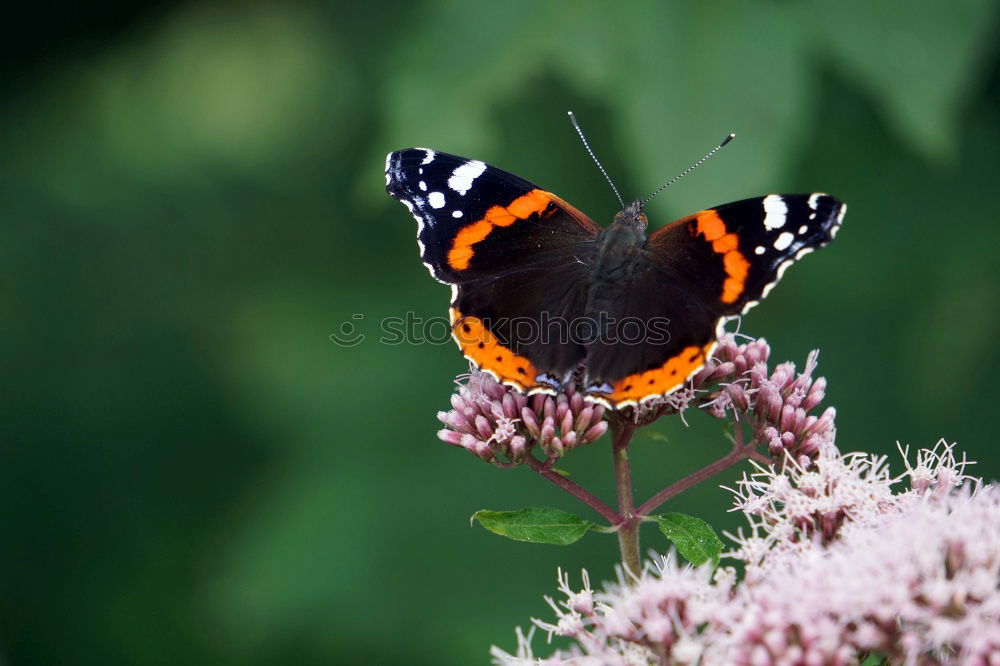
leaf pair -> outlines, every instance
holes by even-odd
[[[533,507],[514,511],[481,510],[472,515],[470,521],[478,520],[483,527],[496,534],[518,541],[556,545],[567,545],[577,542],[587,531],[614,531],[564,511],[545,507]],[[661,531],[673,544],[682,556],[696,566],[700,565],[709,560],[717,564],[723,548],[723,544],[711,526],[699,518],[679,513],[669,513],[648,518],[656,521]]]

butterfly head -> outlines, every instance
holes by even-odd
[[[637,199],[632,202],[621,211],[616,214],[614,218],[613,223],[617,225],[622,225],[636,230],[640,232],[645,232],[648,222],[647,218],[642,211],[643,201]]]

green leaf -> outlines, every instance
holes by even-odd
[[[655,517],[662,533],[674,544],[680,554],[694,565],[698,566],[710,559],[716,564],[723,549],[723,544],[711,526],[703,520],[689,515],[678,513],[669,513]]]
[[[513,511],[503,511],[481,510],[472,515],[470,521],[478,520],[483,527],[496,534],[518,541],[556,545],[568,545],[577,541],[595,525],[567,512],[552,508],[534,507]]]
[[[870,653],[862,663],[862,666],[889,666],[890,664],[889,658],[876,653]]]

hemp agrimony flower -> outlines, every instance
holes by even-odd
[[[571,383],[555,396],[540,394],[529,396],[496,381],[491,375],[474,369],[459,378],[450,409],[437,414],[444,427],[437,434],[443,441],[463,448],[497,467],[527,466],[578,498],[609,522],[605,530],[617,532],[626,568],[635,575],[639,568],[638,529],[640,522],[657,519],[652,512],[671,497],[702,480],[750,457],[762,462],[789,455],[800,465],[808,465],[825,444],[833,443],[835,411],[831,408],[819,415],[811,413],[825,396],[825,379],[814,377],[818,353],[810,354],[801,373],[789,362],[769,368],[770,348],[763,339],[738,343],[735,334],[724,334],[704,367],[684,386],[666,396],[612,411],[583,397]],[[633,503],[628,446],[635,431],[673,413],[683,419],[686,409],[702,409],[734,426],[734,447],[730,453],[708,467],[661,491],[640,504]],[[611,429],[619,507],[617,511],[554,469],[553,464],[575,448],[595,442]],[[476,514],[491,517],[486,527],[510,537],[562,543],[588,530],[583,520],[569,536],[544,530],[525,534],[524,520],[546,520],[555,515],[550,510],[509,513],[491,512]],[[661,530],[672,540],[680,527],[661,525]],[[504,520],[517,524],[516,529],[503,529]],[[688,550],[685,556],[709,557],[707,550],[699,556]],[[696,523],[684,518],[684,531]]]
[[[531,508],[511,512],[481,511],[474,516],[486,529],[523,541],[568,544],[590,531],[616,533],[623,558],[616,580],[595,591],[584,571],[582,588],[574,589],[567,573],[558,572],[561,600],[545,597],[555,617],[533,620],[533,631],[519,633],[514,654],[493,648],[493,663],[504,666],[536,664],[740,666],[858,664],[872,654],[893,664],[1000,664],[1000,491],[966,474],[968,463],[947,441],[917,452],[913,462],[901,447],[906,470],[893,475],[885,457],[860,452],[843,454],[836,447],[835,409],[820,409],[827,381],[815,375],[819,353],[810,353],[800,371],[791,361],[771,365],[771,350],[764,339],[741,341],[726,333],[705,365],[685,386],[666,396],[614,411],[587,401],[572,387],[557,395],[526,396],[477,371],[461,378],[450,409],[440,413],[440,438],[500,467],[526,466],[581,500],[608,522],[602,526],[557,509]],[[671,414],[683,419],[688,409],[701,409],[731,427],[732,450],[715,462],[638,503],[632,497],[629,444],[635,431]],[[746,459],[751,464],[732,490],[731,510],[743,513],[747,524],[721,542],[705,521],[679,514],[653,515],[658,506],[692,486]],[[616,510],[551,466],[579,446],[596,442],[610,429],[618,503]],[[676,550],[644,564],[639,555],[639,527],[653,521]],[[572,640],[571,647],[536,658],[531,640],[535,631]]]
[[[716,383],[722,387],[714,399],[705,405],[710,414],[720,419],[745,417],[756,438],[766,445],[771,456],[781,456],[785,451],[798,458],[816,456],[823,444],[833,441],[836,410],[831,406],[818,416],[809,414],[825,397],[826,380],[822,377],[813,379],[818,359],[818,351],[811,352],[801,373],[797,373],[794,363],[784,362],[769,370],[767,362],[771,352],[764,338],[738,345],[733,334],[721,337],[713,358],[694,379],[695,386]]]
[[[734,567],[679,566],[671,554],[646,566],[637,582],[620,577],[595,593],[585,573],[583,589],[574,592],[567,575],[559,572],[560,603],[546,597],[556,621],[532,620],[541,631],[573,639],[573,647],[536,659],[530,639],[518,631],[518,648],[513,655],[494,647],[494,663],[504,666],[618,664],[698,664],[702,666],[767,666],[773,664],[856,664],[874,652],[894,664],[1000,664],[1000,489],[965,475],[966,462],[955,460],[953,446],[941,441],[935,448],[917,453],[917,464],[899,476],[891,477],[884,458],[861,453],[843,455],[830,445],[824,448],[814,467],[807,469],[795,463],[758,469],[740,483],[733,508],[747,514],[751,535],[730,536],[736,547],[725,556],[744,564],[747,575],[740,581]]]
[[[474,369],[460,380],[458,392],[452,396],[452,410],[437,413],[438,419],[447,427],[438,432],[439,439],[462,447],[486,461],[501,466],[521,463],[532,447],[538,445],[549,458],[557,458],[574,448],[594,442],[606,432],[609,424],[604,420],[605,410],[601,405],[586,402],[572,388],[555,396],[539,394],[529,397],[497,382],[486,374]]]

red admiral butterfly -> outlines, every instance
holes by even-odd
[[[450,312],[454,338],[465,356],[477,367],[524,393],[553,392],[577,380],[588,399],[618,409],[672,393],[704,366],[727,319],[745,312],[767,295],[789,265],[807,253],[832,241],[847,207],[827,194],[773,194],[722,205],[679,219],[647,235],[642,199],[628,204],[606,229],[560,198],[516,176],[481,162],[420,147],[391,152],[386,158],[386,191],[410,209],[418,224],[418,243],[423,261],[435,279],[453,287]]]

